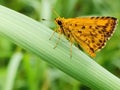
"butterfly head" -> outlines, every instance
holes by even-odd
[[[62,26],[63,22],[63,19],[65,18],[55,18],[55,22],[60,26]]]

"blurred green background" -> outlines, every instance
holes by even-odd
[[[39,58],[32,54],[17,46],[11,42],[1,37],[0,38],[0,90],[5,90],[3,89],[10,90],[92,90],[88,87],[83,85],[83,84],[67,75],[62,72],[54,67],[53,67]],[[111,16],[115,17],[119,19],[120,17],[120,4],[119,6],[120,0],[68,0],[0,0],[0,4],[26,15],[38,21],[42,22],[50,28],[55,28],[54,22],[54,18],[57,16],[53,13],[53,9],[62,17],[69,18],[73,17],[86,16]],[[107,43],[105,47],[101,51],[97,53],[97,57],[95,59],[96,63],[97,62],[109,71],[118,77],[120,77],[120,32],[119,27],[120,29],[119,24],[118,25],[115,32],[113,36]],[[49,21],[41,21],[42,18],[44,18]],[[10,73],[12,67],[16,68]],[[11,87],[9,88],[6,87]]]

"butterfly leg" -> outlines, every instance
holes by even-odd
[[[72,37],[69,39],[71,43],[70,44],[70,58],[72,58],[72,46],[74,42],[74,39]]]
[[[54,36],[55,32],[57,32],[57,30],[56,28],[50,37],[49,39],[50,41],[53,36]]]
[[[70,46],[70,58],[72,58],[72,44],[74,43],[71,43]]]
[[[58,39],[54,47],[54,50],[56,48],[60,40],[60,38],[61,34],[59,33]]]

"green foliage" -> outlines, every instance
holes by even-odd
[[[99,68],[94,61],[89,58],[80,51],[73,46],[73,60],[69,60],[69,44],[63,37],[55,51],[53,47],[56,41],[57,35],[55,35],[51,41],[48,40],[51,33],[53,33],[49,29],[44,26],[33,21],[29,22],[29,19],[24,21],[23,17],[18,17],[17,14],[13,15],[7,11],[5,16],[4,14],[3,16],[9,20],[5,22],[3,17],[0,18],[0,30],[6,31],[7,38],[0,37],[0,90],[57,90],[90,90],[90,88],[100,90],[104,90],[100,88],[107,86],[105,90],[110,90],[111,87],[117,88],[119,80],[115,77],[108,73],[103,69]],[[84,16],[95,16],[93,15],[102,16],[113,16],[119,19],[120,15],[119,10],[120,6],[119,4],[119,0],[112,0],[0,0],[0,4],[17,11],[39,21],[43,18],[53,21],[56,16],[53,12],[54,8],[60,16],[66,18]],[[108,70],[118,77],[120,77],[120,45],[119,41],[120,31],[118,26],[113,36],[107,43],[104,49],[103,49],[97,54],[96,61]],[[53,23],[46,21],[42,22],[47,25],[46,27],[50,26],[50,28],[54,28],[55,25]],[[32,40],[25,44],[18,43],[20,42],[24,42],[25,38],[28,38]],[[110,85],[106,85],[105,82],[108,83],[107,79],[113,81]],[[67,75],[60,71],[54,67],[55,66],[63,71],[68,74]],[[33,41],[38,42],[39,46],[32,44]],[[17,39],[21,36],[28,36],[23,39]],[[102,82],[97,82],[98,78],[99,76]],[[30,49],[30,42],[34,47]],[[106,76],[101,79],[100,75]],[[17,36],[17,29],[20,33]],[[67,76],[70,75],[76,79],[70,78],[72,77]],[[28,53],[30,52],[34,53],[35,55]],[[15,16],[14,20],[11,16]],[[100,87],[95,87],[96,84]],[[2,17],[2,13],[1,11],[0,14]],[[78,81],[77,80],[81,80],[81,83]],[[38,52],[40,48],[41,52]],[[45,49],[48,53],[43,50]],[[31,25],[34,26],[35,27],[31,27]],[[22,30],[25,32],[20,32]],[[26,50],[20,48],[22,47]],[[64,53],[61,51],[63,49]],[[6,28],[3,26],[6,25]],[[16,46],[16,44],[20,46]],[[14,42],[15,44],[11,43]],[[29,52],[25,51],[28,50]],[[35,56],[38,55],[39,57]],[[46,62],[42,61],[45,60]],[[116,89],[114,90],[120,90]],[[11,24],[10,22],[11,19]]]

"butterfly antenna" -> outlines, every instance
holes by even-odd
[[[53,13],[58,17],[60,17],[60,15],[56,12],[54,8],[53,9]]]

